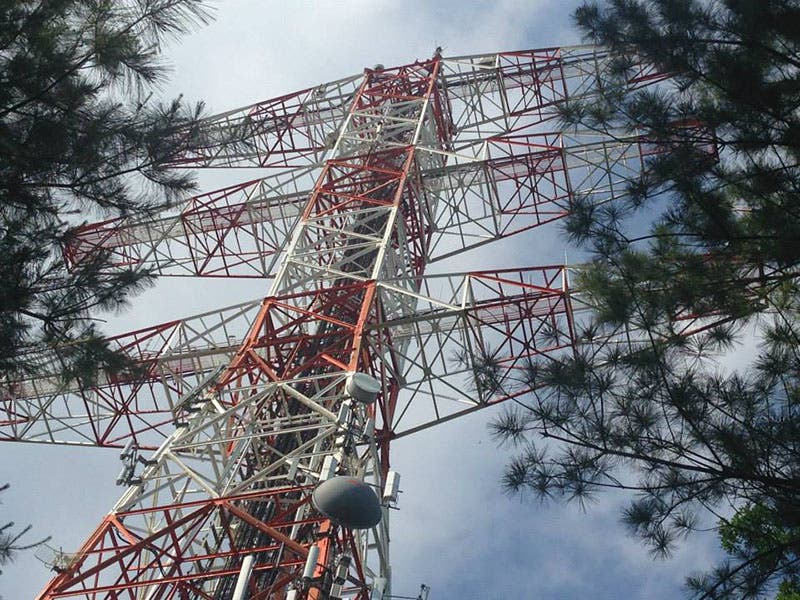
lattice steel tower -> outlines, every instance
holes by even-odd
[[[598,203],[620,198],[654,146],[641,137],[558,130],[559,104],[596,91],[611,60],[603,49],[573,47],[424,60],[399,67],[366,69],[363,73],[206,119],[198,148],[173,160],[175,168],[269,168],[268,176],[192,198],[180,213],[146,222],[110,221],[80,228],[64,255],[74,265],[102,252],[113,256],[114,268],[148,268],[164,275],[272,278],[266,298],[114,337],[113,342],[142,364],[143,375],[108,377],[89,390],[63,384],[56,375],[8,384],[3,394],[0,435],[5,439],[121,448],[125,494],[39,597],[119,600],[325,598],[381,599],[391,594],[388,505],[394,501],[398,482],[390,467],[391,441],[528,391],[508,384],[531,357],[558,356],[573,349],[580,298],[571,293],[563,265],[425,276],[429,264],[563,218],[577,194],[591,194]],[[644,65],[628,83],[637,88],[661,77]],[[344,485],[325,496],[314,491],[331,482]]]

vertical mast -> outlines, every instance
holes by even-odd
[[[339,475],[365,481],[380,494],[390,465],[388,434],[398,383],[381,371],[381,363],[391,358],[376,356],[364,336],[381,336],[380,321],[410,316],[409,304],[382,305],[377,301],[376,285],[396,279],[417,292],[425,264],[428,224],[419,222],[413,208],[421,195],[419,170],[444,165],[442,154],[416,152],[421,141],[431,150],[444,149],[446,130],[436,82],[440,62],[437,58],[397,68],[366,70],[334,145],[295,227],[284,258],[253,325],[229,365],[194,395],[192,416],[164,441],[139,477],[80,552],[80,560],[50,584],[41,599],[83,594],[82,590],[95,589],[85,596],[148,599],[198,597],[228,600],[235,590],[244,597],[277,598],[286,596],[369,598],[375,581],[389,593],[388,518],[384,507],[381,523],[361,531],[330,520],[311,505],[311,490],[321,481]],[[365,403],[353,398],[353,374],[380,382],[376,403]]]

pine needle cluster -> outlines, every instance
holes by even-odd
[[[575,286],[594,312],[579,333],[578,351],[560,360],[533,360],[517,388],[532,391],[493,422],[494,434],[518,447],[502,483],[509,492],[576,500],[584,505],[605,488],[626,489],[631,495],[621,520],[656,556],[668,556],[686,536],[710,524],[717,529],[726,560],[687,581],[692,598],[800,598],[800,26],[800,6],[795,0],[610,0],[605,5],[585,4],[574,17],[588,40],[611,48],[615,66],[592,101],[567,103],[562,115],[566,126],[642,135],[663,150],[649,157],[640,177],[630,181],[624,199],[600,204],[591,195],[574,198],[565,235],[592,255]],[[642,62],[653,64],[670,79],[644,89],[630,90],[629,82]],[[744,336],[757,346],[751,357],[740,348]]]

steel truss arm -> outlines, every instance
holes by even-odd
[[[477,140],[514,131],[558,116],[557,105],[567,100],[595,93],[609,67],[610,57],[607,51],[594,47],[569,47],[442,58],[436,84],[444,109],[437,117],[440,139],[451,135],[456,150]],[[262,167],[285,168],[321,165],[329,149],[334,147],[347,119],[360,114],[374,116],[392,101],[395,116],[388,116],[383,125],[396,130],[415,123],[415,116],[404,117],[402,102],[373,85],[368,96],[358,90],[362,79],[360,74],[210,117],[202,122],[192,150],[168,163],[176,167]],[[633,87],[642,86],[664,78],[650,64],[632,66],[629,83]],[[390,74],[404,68],[429,67],[431,60],[395,69],[365,70],[373,75]],[[362,140],[374,134],[373,130],[355,127]],[[355,97],[361,102],[354,113],[351,109]],[[342,153],[352,154],[345,146]]]
[[[579,131],[571,133],[550,133],[497,136],[486,141],[480,160],[464,161],[419,170],[423,193],[404,202],[405,209],[418,212],[417,222],[436,222],[426,260],[431,262],[544,225],[567,215],[575,198],[590,196],[597,205],[627,197],[629,183],[642,173],[647,157],[662,152],[665,142],[653,143],[644,135],[602,136],[594,132]],[[192,198],[180,215],[132,224],[117,220],[77,228],[64,252],[69,264],[73,267],[102,253],[109,258],[109,269],[145,269],[156,274],[219,277],[269,277],[274,275],[274,267],[311,193],[316,170],[299,170],[237,185]],[[347,163],[332,161],[326,168],[328,181],[347,176]],[[697,127],[696,144],[713,148],[712,139],[701,128]],[[323,236],[339,236],[343,230],[326,222]],[[381,174],[374,171],[370,177],[379,178]]]
[[[407,302],[417,307],[412,316],[383,322],[367,333],[367,343],[373,356],[379,357],[379,370],[384,378],[396,383],[403,390],[381,406],[379,428],[384,439],[394,439],[496,404],[522,397],[542,386],[529,378],[532,365],[563,360],[578,352],[600,356],[610,353],[628,355],[651,346],[654,335],[629,326],[596,330],[594,326],[588,329],[595,308],[581,291],[569,288],[569,271],[581,267],[546,266],[426,277],[420,294],[413,294],[390,284],[381,285],[379,291],[380,306],[390,309]],[[729,320],[725,315],[687,313],[676,318],[677,328],[667,335],[694,338]],[[764,279],[753,277],[753,293],[760,293]],[[433,290],[438,290],[439,301],[432,298]]]
[[[76,229],[63,251],[68,267],[73,269],[102,255],[108,270],[135,269],[162,275],[220,277],[268,277],[298,218],[318,173],[315,169],[298,169],[210,192],[191,199],[178,215],[138,221],[118,219],[85,225]]]
[[[193,132],[193,149],[171,160],[168,165],[179,168],[246,167],[288,168],[312,166],[321,164],[327,151],[335,144],[342,123],[363,78],[358,75],[310,88],[210,117],[201,122],[199,132]]]
[[[141,448],[157,448],[192,406],[179,406],[179,400],[198,385],[207,375],[230,361],[259,309],[261,301],[254,301],[112,337],[111,346],[122,351],[139,364],[140,370],[134,373],[100,374],[99,379],[90,386],[81,386],[75,381],[64,381],[58,372],[58,363],[48,356],[41,357],[54,371],[36,378],[0,384],[0,440],[71,444],[122,448],[131,440]]]
[[[606,49],[588,46],[572,46],[447,58],[442,59],[440,88],[451,118],[452,150],[459,154],[473,154],[488,137],[516,133],[535,125],[559,118],[561,105],[567,102],[596,95],[610,72],[612,58]],[[647,85],[666,78],[649,63],[631,65],[627,82],[631,89]]]
[[[307,357],[293,366],[282,351],[287,339],[295,339],[322,317],[331,327],[344,328],[342,300],[359,301],[370,285],[345,286],[337,292],[296,294],[247,303],[117,336],[110,340],[140,363],[142,371],[133,375],[106,376],[90,388],[81,388],[73,381],[64,383],[56,374],[4,385],[1,440],[122,447],[132,439],[140,449],[155,448],[197,409],[196,401],[185,398],[209,373],[228,366],[226,378],[233,378],[232,372],[247,372],[248,386],[258,385],[258,373],[283,373],[299,381],[313,368],[349,368],[355,348],[348,341],[355,333],[355,322],[340,333],[306,337],[306,344],[317,344],[315,363]],[[373,357],[375,371],[385,382],[386,390],[397,388],[391,404],[382,405],[379,426],[394,436],[405,434],[529,391],[520,388],[521,374],[530,359],[546,357],[554,360],[580,343],[575,336],[575,313],[591,309],[576,291],[568,289],[566,267],[552,266],[423,278],[420,292],[410,291],[405,281],[384,282],[376,286],[377,309],[358,346]],[[247,353],[237,352],[249,328],[261,321],[259,340]],[[486,387],[482,366],[489,357],[499,370],[492,375],[496,388]],[[235,395],[223,401],[228,406],[242,401]],[[288,424],[276,420],[274,424],[288,430]],[[629,330],[623,338],[633,339]]]
[[[581,130],[572,132],[525,133],[492,137],[484,142],[480,160],[452,163],[442,169],[426,174],[423,198],[434,206],[436,227],[431,240],[427,261],[442,260],[489,243],[517,235],[567,216],[577,200],[589,198],[596,206],[628,198],[630,185],[647,171],[647,158],[662,153],[673,143],[669,140],[653,141],[646,135],[620,131],[601,134]],[[699,148],[714,153],[714,144],[708,131],[694,124],[680,126]]]

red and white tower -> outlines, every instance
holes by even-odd
[[[563,218],[576,195],[591,195],[598,203],[619,199],[655,147],[642,136],[559,130],[559,105],[595,91],[610,60],[603,49],[572,47],[427,60],[393,68],[378,66],[363,73],[210,118],[204,124],[201,145],[172,162],[176,168],[266,167],[268,176],[192,198],[180,213],[145,222],[109,221],[80,228],[64,256],[75,265],[101,251],[112,256],[115,268],[148,268],[163,275],[269,278],[269,293],[262,299],[116,336],[112,341],[142,365],[140,374],[102,378],[91,390],[63,383],[57,375],[6,385],[0,406],[0,438],[121,448],[125,494],[38,598],[74,598],[114,600],[328,598],[383,599],[391,594],[388,506],[396,500],[397,476],[391,470],[391,441],[526,392],[517,375],[529,360],[573,351],[579,298],[569,291],[566,269],[561,265],[508,269],[499,261],[496,270],[425,275],[427,265]],[[661,78],[644,65],[628,83],[635,88]]]

